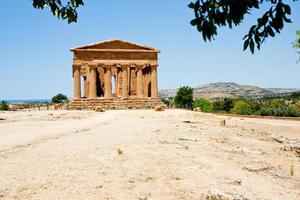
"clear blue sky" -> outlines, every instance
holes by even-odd
[[[142,44],[146,44],[161,49],[159,72],[159,89],[176,88],[183,84],[193,86],[210,82],[231,81],[243,84],[257,85],[263,87],[287,87],[300,88],[300,64],[296,63],[298,56],[295,50],[291,48],[291,43],[295,38],[295,30],[300,29],[300,2],[292,4],[292,18],[295,23],[287,25],[282,33],[278,37],[268,40],[260,52],[253,55],[249,52],[242,51],[242,37],[247,33],[249,26],[255,23],[255,17],[262,12],[257,12],[247,17],[243,25],[232,30],[225,28],[220,30],[217,39],[210,43],[205,43],[197,31],[189,23],[193,16],[193,11],[186,7],[190,0],[182,0],[178,1],[170,0],[85,0],[85,6],[80,9],[78,23],[74,24],[68,24],[64,21],[58,20],[47,11],[34,9],[31,4],[33,0],[2,0],[0,11],[0,71],[1,75],[0,84],[0,99],[49,98],[60,92],[72,97],[73,85],[71,71],[72,55],[69,49],[76,46],[116,38],[120,38]]]

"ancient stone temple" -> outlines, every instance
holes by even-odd
[[[137,44],[117,39],[73,48],[70,50],[74,53],[73,64],[74,92],[74,98],[70,105],[70,109],[94,109],[97,105],[107,109],[123,109],[150,108],[162,104],[158,97],[158,80],[157,75],[159,49],[154,48]]]

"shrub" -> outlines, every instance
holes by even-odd
[[[166,105],[169,107],[170,103],[170,101],[169,100],[165,98],[161,98],[161,101]]]
[[[174,101],[177,107],[181,107],[189,105],[190,106],[192,106],[193,102],[193,88],[192,88],[188,86],[182,86],[184,87],[180,87],[176,94]]]
[[[238,100],[240,101],[236,101],[234,104],[234,106],[231,111],[231,112],[235,114],[245,115],[249,115],[252,114],[252,110],[250,105],[246,102],[242,100]]]
[[[271,107],[275,108],[279,108],[286,105],[285,104],[285,103],[283,99],[274,99],[271,103]]]
[[[300,92],[295,92],[291,94],[291,98],[294,99],[300,99]]]
[[[300,114],[291,106],[280,106],[282,107],[274,108],[276,107],[262,108],[260,111],[260,115],[265,116],[278,116],[291,117],[295,117],[300,116]]]
[[[203,112],[212,112],[213,110],[213,104],[208,100],[202,98],[200,99],[196,99],[194,103],[194,107],[200,107]]]
[[[228,112],[234,107],[234,103],[233,99],[227,98],[225,98],[221,100],[217,100],[213,102],[213,110],[216,112]]]
[[[8,111],[9,109],[9,104],[5,101],[1,101],[0,104],[0,110]]]
[[[247,102],[250,106],[253,113],[257,113],[261,108],[261,103],[259,101],[255,100],[252,100]]]
[[[224,108],[224,100],[217,100],[213,102],[213,111],[216,112],[220,112],[225,111]]]
[[[234,107],[234,103],[233,99],[228,98],[224,98],[224,110],[228,112]]]
[[[299,113],[300,116],[300,100],[299,100],[296,102],[295,103],[293,106],[294,110],[298,113]]]
[[[68,97],[65,95],[60,93],[52,97],[52,103],[61,103],[65,101],[68,101]]]

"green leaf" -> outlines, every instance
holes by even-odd
[[[244,51],[248,48],[249,44],[249,40],[246,40],[244,43],[244,50],[243,48]]]
[[[267,26],[267,31],[271,37],[274,37],[275,35],[274,31],[272,30],[271,26]]]
[[[285,12],[289,15],[291,15],[291,10],[290,6],[285,4],[284,7]]]
[[[254,43],[252,39],[251,38],[250,45],[250,50],[253,55],[254,53]]]
[[[198,24],[198,19],[192,19],[194,20],[190,20],[192,21],[190,22],[192,26],[194,26]]]
[[[196,8],[195,7],[195,5],[192,1],[189,5],[188,3],[188,7],[192,9]]]

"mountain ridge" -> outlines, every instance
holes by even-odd
[[[290,93],[300,91],[300,88],[263,88],[253,85],[246,85],[240,84],[233,82],[218,82],[214,83],[210,83],[199,85],[194,88],[194,97],[197,98],[202,98],[200,97],[206,98],[213,99],[229,97],[230,98],[240,97],[247,98],[255,98],[270,97],[278,95],[287,95]],[[177,89],[166,89],[158,91],[161,98],[171,98],[176,96]]]

